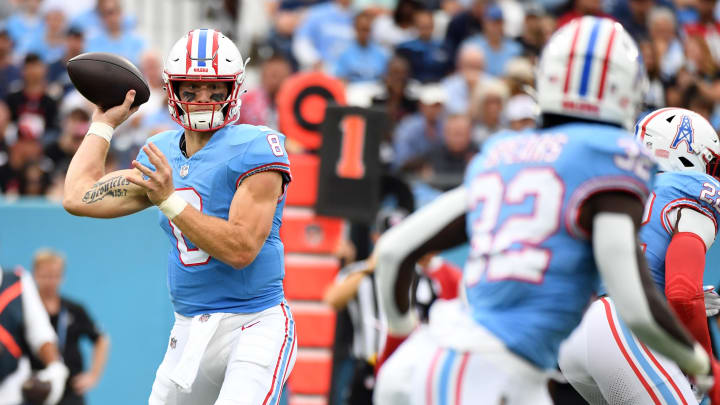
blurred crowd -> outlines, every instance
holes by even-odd
[[[599,15],[614,19],[625,26],[639,44],[650,83],[645,109],[672,106],[689,108],[707,117],[717,127],[720,121],[720,11],[713,0],[270,0],[263,3],[270,29],[252,44],[253,67],[259,70],[259,80],[247,84],[239,122],[277,127],[275,96],[285,79],[297,71],[320,70],[345,81],[349,104],[385,109],[393,125],[383,137],[381,156],[387,172],[416,180],[437,190],[448,189],[460,181],[466,163],[488,137],[499,130],[534,127],[538,114],[533,95],[534,72],[539,53],[554,30],[579,15]],[[148,39],[137,35],[138,16],[127,14],[123,0],[12,0],[0,6],[0,191],[6,195],[43,195],[57,199],[62,195],[63,173],[90,124],[92,108],[73,88],[66,71],[67,60],[83,52],[100,51],[121,54],[140,67],[151,87],[151,100],[117,131],[108,165],[125,168],[148,136],[178,126],[169,118],[161,77],[163,51],[148,48]],[[219,24],[230,28],[246,2],[223,2],[215,12]],[[300,145],[290,142],[289,151],[302,152]]]

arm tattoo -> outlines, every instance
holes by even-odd
[[[91,204],[100,201],[106,197],[126,197],[128,190],[127,186],[131,184],[124,176],[117,176],[106,180],[95,183],[87,193],[83,196],[82,201],[86,204]]]

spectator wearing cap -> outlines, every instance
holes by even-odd
[[[80,107],[75,107],[63,118],[61,134],[57,139],[45,146],[44,153],[53,163],[53,176],[61,175],[65,173],[73,156],[79,147],[89,128],[91,115],[87,109]]]
[[[352,0],[335,0],[330,2],[318,4],[309,8],[302,22],[293,35],[292,53],[303,69],[329,67],[333,66],[340,54],[353,39],[353,12],[351,8]]]
[[[680,68],[684,63],[684,52],[682,44],[677,35],[677,27],[675,15],[672,10],[664,7],[656,7],[651,10],[648,19],[650,41],[659,60],[660,66],[660,73],[663,80],[667,80],[675,76]]]
[[[510,97],[505,108],[509,129],[516,131],[520,131],[536,127],[536,123],[539,113],[539,109],[536,102],[528,95],[524,94],[521,94]]]
[[[423,156],[433,148],[442,145],[442,129],[444,125],[444,106],[447,101],[447,95],[444,88],[438,84],[427,84],[420,89],[419,106],[419,112],[407,117],[400,122],[395,130],[393,141],[394,156],[392,166],[394,170],[399,170],[412,159]]]
[[[74,87],[67,72],[67,64],[70,59],[84,52],[85,44],[84,33],[76,28],[72,27],[66,31],[64,38],[64,51],[62,57],[49,65],[47,77],[49,94],[59,99],[68,94]]]
[[[27,52],[36,54],[41,56],[46,64],[50,64],[60,59],[63,55],[65,51],[66,18],[61,8],[56,6],[51,8],[46,9],[44,15],[45,23],[41,35],[36,36],[27,46]]]
[[[473,140],[476,145],[480,145],[494,133],[504,128],[502,120],[505,105],[509,96],[509,91],[505,83],[498,79],[488,81],[482,86],[477,87],[471,98],[470,114],[473,121]]]
[[[546,41],[546,37],[543,31],[542,20],[546,15],[544,9],[537,3],[527,3],[525,9],[525,15],[524,22],[521,34],[517,41],[522,47],[522,55],[536,62]]]
[[[448,190],[461,184],[467,164],[477,152],[477,148],[472,141],[472,124],[470,116],[464,115],[452,115],[447,118],[444,125],[443,142],[441,147],[430,150],[424,157],[424,161],[428,164],[432,174],[430,182],[434,187],[444,190]]]
[[[482,33],[483,19],[487,0],[472,0],[470,7],[465,11],[460,12],[451,19],[448,25],[445,38],[445,44],[450,54],[451,63],[456,60],[456,54],[460,48],[461,43],[471,36]]]
[[[12,121],[17,125],[19,133],[23,133],[33,138],[49,140],[58,134],[58,126],[57,122],[58,112],[56,101],[48,95],[46,77],[48,68],[38,55],[27,54],[22,68],[23,86],[21,90],[8,95],[6,100],[11,112]]]
[[[559,17],[557,23],[557,28],[559,28],[576,18],[588,15],[600,17],[612,18],[612,16],[604,12],[602,6],[602,0],[572,0],[571,9]]]
[[[41,0],[22,0],[18,2],[18,9],[5,22],[5,27],[14,43],[14,49],[16,58],[21,59],[25,54],[31,41],[38,37],[42,36],[44,29],[44,19],[40,12]]]
[[[682,27],[686,36],[699,36],[703,38],[707,44],[714,61],[720,65],[720,23],[716,20],[714,12],[716,4],[716,0],[699,0],[693,3],[698,15],[698,21],[691,23],[687,23]]]
[[[399,0],[392,15],[384,14],[377,15],[373,20],[372,33],[372,39],[389,51],[393,51],[398,44],[414,39],[417,35],[414,22],[414,16],[416,12],[422,9],[422,4],[417,0]]]
[[[477,85],[490,78],[485,71],[485,57],[483,51],[478,47],[470,45],[465,45],[458,54],[456,65],[457,71],[442,81],[448,96],[446,107],[448,114],[466,114],[468,110],[470,96]]]
[[[109,52],[122,56],[126,58],[136,65],[139,64],[140,58],[146,47],[144,39],[134,33],[123,25],[123,12],[120,0],[106,0],[98,3],[98,8],[102,21],[102,25],[104,29],[93,36],[89,36],[86,44],[88,52]]]
[[[21,78],[22,80],[21,70],[13,62],[13,42],[7,30],[0,30],[0,100],[5,100],[8,93],[17,90],[21,85]]]
[[[264,125],[273,128],[277,128],[277,108],[275,101],[277,93],[284,82],[292,73],[290,64],[282,55],[278,54],[266,60],[262,63],[260,76],[260,85],[241,96],[243,102],[243,106],[240,111],[240,117],[238,123],[257,125]]]
[[[441,41],[432,38],[434,27],[433,15],[431,11],[427,10],[422,10],[415,13],[415,26],[418,32],[418,38],[398,45],[395,53],[408,59],[410,65],[411,77],[423,83],[436,82],[442,80],[448,71],[450,65],[449,60],[449,54]]]
[[[511,59],[521,55],[522,51],[521,45],[515,41],[504,36],[503,27],[503,13],[500,7],[493,4],[486,9],[485,17],[483,21],[483,34],[478,34],[467,39],[465,43],[474,45],[482,49],[486,59],[486,71],[493,76],[500,77],[504,74],[505,66]]]
[[[349,45],[340,55],[333,69],[333,74],[342,80],[353,83],[358,82],[377,81],[384,75],[389,56],[385,50],[380,46],[372,41],[370,37],[372,22],[372,15],[366,11],[356,15],[354,22],[355,38]]]

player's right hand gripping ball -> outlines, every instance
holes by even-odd
[[[34,376],[24,382],[22,386],[22,392],[23,398],[28,405],[42,405],[49,395],[51,388],[51,384],[46,381],[42,381]]]

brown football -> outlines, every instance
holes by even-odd
[[[99,52],[92,52],[79,55],[69,60],[67,66],[68,75],[76,89],[86,98],[104,110],[123,103],[127,91],[133,89],[137,90],[133,106],[138,106],[146,102],[149,98],[150,92],[148,83],[138,68],[125,58],[115,54]]]
[[[39,380],[38,378],[33,376],[24,382],[22,386],[22,394],[25,401],[30,405],[42,405],[50,393],[51,385],[49,382]]]

